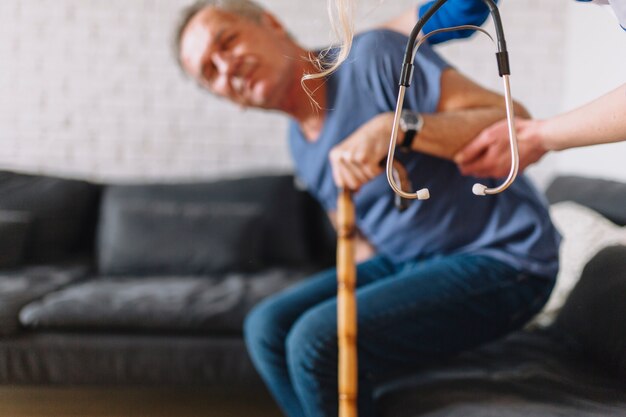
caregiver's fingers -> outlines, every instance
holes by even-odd
[[[483,156],[496,141],[500,132],[499,121],[497,124],[485,129],[472,141],[454,156],[454,160],[458,165],[467,164]]]

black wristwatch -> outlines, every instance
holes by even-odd
[[[398,145],[401,150],[408,151],[412,151],[412,143],[423,127],[424,122],[420,113],[419,113],[404,109],[401,113],[399,124],[400,130],[404,131],[404,140]]]

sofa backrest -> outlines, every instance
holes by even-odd
[[[297,189],[292,175],[264,175],[243,178],[180,184],[124,185],[106,187],[103,198],[98,236],[98,261],[100,273],[108,275],[135,274],[187,274],[210,273],[239,270],[256,270],[263,267],[278,266],[299,266],[328,263],[333,258],[335,238],[324,213],[315,201],[306,193]]]
[[[595,210],[613,222],[622,226],[626,225],[626,183],[601,179],[575,176],[561,176],[554,179],[547,189],[546,194],[551,204],[563,201],[572,201]]]
[[[593,259],[587,264],[578,283],[571,293],[560,313],[554,326],[557,330],[565,333],[576,340],[590,356],[600,364],[604,365],[606,369],[622,378],[626,378],[626,246],[619,245],[605,248],[595,255]]]
[[[566,334],[575,341],[599,364],[622,378],[626,377],[626,305],[626,245],[611,245],[596,252],[586,264],[560,311],[552,329]],[[591,208],[619,226],[626,226],[626,183],[586,177],[566,176],[556,178],[547,190],[548,199],[552,204],[564,201],[570,201]],[[586,231],[575,242],[585,248],[596,248],[599,243],[590,240],[589,236],[599,229],[604,231],[603,240],[611,241],[609,230],[615,235],[624,236],[622,229],[612,225],[601,228],[598,220],[588,221],[591,216],[587,215],[587,220],[579,222],[581,226],[595,229]],[[576,261],[580,261],[581,253],[576,253]],[[569,259],[560,259],[563,267]]]
[[[21,174],[12,172],[0,171],[0,215],[0,222],[13,223],[11,235],[0,237],[13,239],[7,243],[14,246],[23,243],[20,262],[54,262],[84,252],[90,252],[93,248],[94,234],[101,187],[89,182],[43,176]],[[16,227],[18,222],[23,227]]]

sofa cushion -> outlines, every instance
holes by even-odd
[[[139,334],[135,332],[73,332],[69,331],[52,332],[25,332],[15,337],[0,339],[0,385],[76,386],[119,386],[164,387],[165,391],[178,386],[187,392],[191,386],[205,390],[207,386],[239,390],[248,401],[251,397],[251,390],[263,389],[263,384],[250,360],[242,337],[238,335],[229,336],[185,334]],[[127,414],[114,413],[103,415],[148,416],[181,415],[170,410],[170,414],[159,412],[148,414],[131,413]],[[29,416],[69,415],[43,411]],[[187,406],[184,415],[198,416],[197,410]],[[75,416],[95,416],[91,413],[69,414]],[[14,414],[1,414],[7,417],[14,417]],[[8,408],[3,404],[0,409],[4,411]]]
[[[220,278],[175,276],[134,278],[118,277],[98,278],[51,293],[41,300],[31,303],[21,311],[20,318],[22,324],[31,328],[107,330],[130,329],[134,330],[215,333],[241,334],[243,319],[251,307],[266,296],[282,289],[305,275],[303,271],[276,270],[253,274],[230,274]]]
[[[173,203],[180,204],[191,204],[197,207],[214,204],[235,204],[248,205],[260,208],[260,217],[259,225],[263,244],[261,250],[264,264],[268,266],[299,266],[311,262],[314,257],[309,242],[308,224],[311,220],[308,216],[308,210],[311,203],[310,197],[306,193],[296,190],[292,175],[267,175],[263,176],[223,180],[205,183],[138,185],[113,186],[107,188],[99,230],[100,251],[106,251],[99,254],[100,259],[115,262],[107,251],[120,241],[127,238],[122,231],[117,231],[115,236],[110,235],[122,207],[130,200],[136,203],[142,201],[148,206],[154,202],[161,204]],[[179,242],[187,240],[188,236],[182,232],[170,236],[172,240]],[[110,270],[108,261],[102,264],[104,274],[119,273],[115,270]],[[143,259],[136,259],[137,264]]]
[[[99,195],[99,186],[80,181],[40,176],[28,175],[0,171],[0,210],[14,210],[28,213],[32,221],[26,246],[25,254],[27,261],[40,262],[52,262],[63,259],[76,252],[91,248],[93,243],[93,230]]]
[[[19,265],[24,259],[25,255],[24,251],[30,223],[30,217],[26,212],[0,210],[0,268],[9,268]]]
[[[79,263],[66,265],[27,267],[10,270],[5,270],[0,273],[0,336],[6,336],[17,332],[19,328],[19,312],[23,306],[34,300],[38,299],[48,293],[85,277],[88,271],[88,265]]]
[[[626,408],[626,382],[610,375],[590,361],[585,360],[577,345],[546,331],[524,332],[519,331],[506,338],[466,353],[440,364],[414,372],[411,376],[390,381],[380,387],[378,394],[379,415],[383,417],[528,417],[532,416],[551,417],[622,417]]]
[[[626,380],[626,246],[622,245],[607,248],[598,253],[586,266],[578,283],[571,293],[557,320],[555,327],[577,339],[589,354],[597,363],[604,364],[609,371],[616,373]]]
[[[547,303],[532,323],[545,327],[551,324],[566,301],[570,293],[580,278],[584,267],[593,256],[605,247],[617,244],[626,244],[626,227],[619,227],[595,211],[591,209],[570,201],[565,201],[551,205],[550,211],[553,222],[563,237],[560,249],[560,268],[557,278],[555,287]]]
[[[102,274],[129,275],[163,275],[172,274],[187,275],[233,271],[251,271],[259,268],[262,257],[262,218],[259,207],[241,203],[230,203],[212,202],[204,204],[199,203],[128,197],[121,199],[105,198],[101,221],[98,256],[99,268]]]
[[[556,178],[547,189],[546,194],[551,204],[563,201],[572,201],[595,210],[613,222],[622,226],[626,225],[626,183],[600,179],[571,176],[562,176]]]

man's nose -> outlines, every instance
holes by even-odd
[[[220,75],[224,75],[228,76],[231,74],[233,67],[233,61],[232,57],[228,54],[220,53],[222,52],[218,52],[213,54],[212,59],[214,65]]]
[[[216,75],[213,87],[215,92],[221,95],[229,97],[233,94],[232,88],[233,76],[237,75],[236,60],[231,54],[227,54],[220,52],[215,52],[211,58],[216,69]]]

